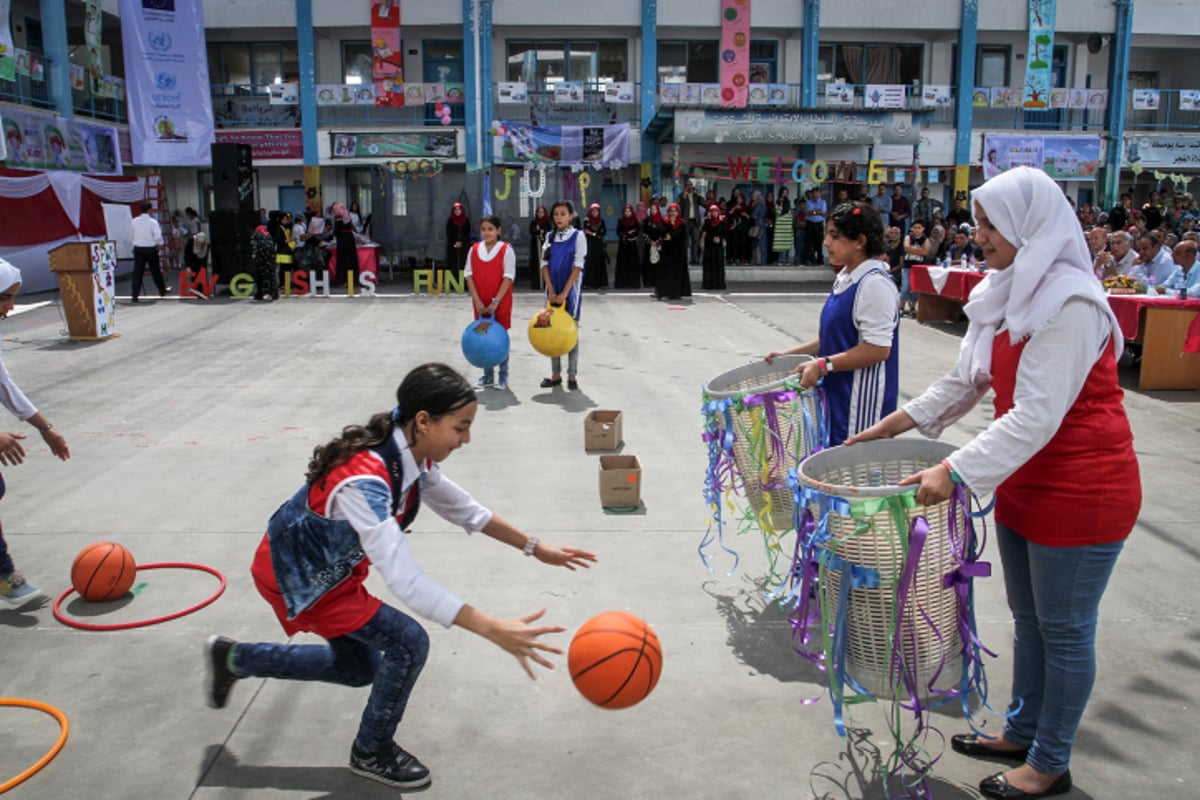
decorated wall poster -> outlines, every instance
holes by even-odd
[[[407,87],[398,81],[390,79],[383,79],[374,83],[370,90],[375,107],[403,107],[410,102],[406,95]],[[419,96],[415,104],[419,105],[423,100]]]
[[[842,83],[827,83],[825,87],[825,92],[826,106],[831,107],[852,107],[854,99],[854,87],[850,85]]]
[[[707,107],[719,107],[721,104],[721,87],[719,83],[705,83],[701,85],[701,105]]]
[[[692,106],[699,105],[701,96],[700,83],[684,83],[682,91],[681,100],[683,104]]]
[[[748,101],[749,91],[749,64],[751,25],[751,0],[721,0],[722,26],[719,62],[722,106],[729,108],[745,108]]]
[[[299,83],[289,83],[269,84],[268,89],[271,105],[299,105]]]
[[[88,72],[86,67],[82,65],[71,64],[69,70],[69,80],[73,91],[81,91],[85,88],[88,78]]]
[[[864,108],[873,109],[904,109],[906,99],[906,86],[900,85],[867,84],[865,88],[864,99]]]
[[[764,106],[768,105],[769,91],[769,85],[765,83],[752,83],[748,91],[747,104],[751,106]]]
[[[425,95],[424,84],[419,82],[408,82],[399,87],[399,91],[402,91],[405,105],[418,106],[425,102]]]
[[[497,102],[501,104],[506,104],[510,103],[521,104],[528,102],[528,87],[527,83],[521,82],[500,82],[498,85]],[[609,84],[610,88],[619,84]],[[606,97],[610,103],[615,101]],[[632,88],[632,83],[628,85]]]
[[[376,82],[389,79],[402,84],[403,52],[401,44],[400,0],[371,0],[371,34],[373,65],[373,76]]]
[[[30,73],[29,51],[21,48],[15,48],[15,75],[28,77]]]
[[[972,93],[972,104],[973,108],[986,108],[990,107],[991,95],[991,89],[987,87],[975,87]]]
[[[332,133],[334,159],[349,158],[390,158],[405,157],[452,158],[457,156],[457,135],[453,133],[408,132],[404,133]]]
[[[605,85],[605,102],[612,104],[633,104],[635,101],[635,91],[633,82],[612,82]]]
[[[668,106],[676,106],[681,102],[682,96],[682,88],[683,84],[679,83],[670,82],[659,84],[659,101],[661,105]]]
[[[1086,109],[1088,106],[1088,89],[1082,89],[1072,88],[1067,91],[1067,107],[1073,109]]]
[[[1043,160],[1042,169],[1052,178],[1059,180],[1090,180],[1095,178],[1099,167],[1101,142],[1100,137],[1043,137]]]
[[[1158,89],[1133,89],[1133,107],[1138,110],[1158,110],[1160,102],[1160,94]]]
[[[29,76],[32,81],[43,82],[45,78],[44,71],[44,61],[41,54],[29,52]]]
[[[11,0],[0,0],[0,80],[13,81],[16,75],[15,50],[10,28],[11,6]]]
[[[1021,105],[1027,110],[1047,110],[1049,106],[1049,97],[1052,86],[1052,76],[1051,67],[1055,30],[1056,4],[1058,0],[1029,0],[1029,39],[1026,63],[1026,70]]]
[[[8,166],[35,169],[66,170],[96,174],[121,175],[121,161],[116,129],[86,123],[80,120],[14,110],[4,110],[2,123]]]
[[[91,242],[90,249],[94,288],[96,336],[103,338],[114,334],[116,309],[115,296],[115,277],[117,265],[116,243],[111,240]]]
[[[206,166],[211,164],[210,147],[214,140],[214,118],[210,89],[202,0],[176,0],[150,3],[145,0],[119,0],[119,4],[128,98],[127,106],[134,162],[141,165]]]
[[[104,67],[101,49],[102,43],[102,5],[100,0],[86,0],[85,11],[84,31],[86,54],[86,67],[91,78],[90,85],[93,94],[98,94],[104,73]]]
[[[1105,88],[1103,89],[1087,89],[1087,108],[1094,111],[1107,109],[1109,89]]]
[[[317,106],[356,105],[356,90],[362,85],[336,84],[317,84]],[[289,105],[287,104],[279,104],[271,103],[275,105]]]
[[[1200,109],[1200,90],[1180,90],[1179,95],[1179,106],[1180,110],[1195,111]]]
[[[444,103],[455,105],[460,104],[465,104],[465,82],[448,82],[443,84],[445,88]]]
[[[506,122],[502,124],[506,131],[502,138],[501,151],[503,161],[532,164],[590,165],[596,168],[625,166],[629,160],[630,127],[628,123],[591,126],[537,127]]]
[[[951,99],[951,87],[948,85],[924,85],[922,88],[922,103],[924,107],[929,108],[949,107]]]
[[[775,106],[782,106],[787,105],[788,99],[788,88],[787,84],[772,83],[768,85],[768,105]]]
[[[554,102],[557,104],[570,104],[583,102],[584,98],[584,84],[580,81],[562,81],[554,84]]]
[[[1099,136],[1003,136],[985,135],[984,140],[984,152],[983,167],[985,180],[1009,169],[1020,166],[1027,166],[1042,170],[1056,180],[1093,180],[1100,165],[1101,140]]]

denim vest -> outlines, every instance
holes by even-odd
[[[274,576],[291,620],[315,604],[329,591],[346,579],[358,564],[366,558],[357,533],[348,521],[329,519],[311,510],[308,504],[310,484],[306,483],[272,515],[267,527],[267,533]],[[389,437],[382,445],[371,449],[379,455],[387,466],[392,492],[392,514],[396,515],[401,497],[403,481],[401,454],[393,438]],[[413,489],[418,493],[399,524],[405,530],[415,518],[419,505],[419,480]]]

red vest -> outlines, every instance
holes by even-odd
[[[1119,386],[1112,342],[1093,366],[1081,390],[1052,439],[996,489],[995,520],[1033,542],[1050,546],[1074,546],[1116,542],[1128,536],[1136,523],[1142,495],[1138,463],[1132,447],[1132,434],[1123,406],[1123,392]],[[1017,370],[1026,340],[1013,345],[1006,330],[995,337],[991,367],[996,419],[1012,409]]]
[[[486,306],[498,293],[504,278],[504,264],[508,243],[501,243],[491,259],[486,261],[479,257],[479,250],[483,243],[478,243],[470,249],[472,277],[481,301]],[[495,319],[506,329],[511,328],[512,292],[510,288],[495,310]],[[476,319],[480,314],[476,313]]]
[[[312,632],[329,639],[358,630],[370,620],[382,605],[382,601],[370,594],[364,586],[371,562],[366,558],[357,564],[347,578],[324,595],[319,601],[292,620],[288,620],[286,605],[277,585],[271,561],[268,538],[265,534],[256,553],[251,572],[260,593],[272,607],[285,631],[290,636],[300,632]],[[309,488],[308,507],[316,514],[325,515],[330,495],[336,487],[346,480],[366,475],[378,477],[386,483],[390,481],[385,464],[371,452],[363,449],[342,464],[335,467],[320,481]],[[414,481],[398,510],[397,521],[405,520],[419,498],[418,484]]]

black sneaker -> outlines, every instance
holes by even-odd
[[[350,770],[356,774],[397,788],[417,788],[430,783],[430,772],[419,760],[393,742],[386,750],[372,753],[360,749],[356,744],[352,745],[349,766]]]
[[[236,642],[224,636],[210,636],[205,644],[206,681],[205,688],[208,706],[219,709],[226,705],[230,691],[238,678],[229,667],[229,659],[230,653]]]

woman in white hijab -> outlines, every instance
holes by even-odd
[[[1074,736],[1091,691],[1096,672],[1095,639],[1099,603],[1123,544],[1136,522],[1141,503],[1140,479],[1116,368],[1124,340],[1092,270],[1086,242],[1073,211],[1057,185],[1043,171],[1017,167],[994,178],[975,191],[976,239],[992,272],[975,288],[965,309],[970,322],[955,369],[914,400],[846,443],[892,437],[915,427],[926,436],[937,437],[994,389],[995,421],[941,464],[906,478],[902,483],[919,484],[916,499],[928,505],[945,501],[961,481],[979,496],[995,492],[997,538],[1015,630],[1012,700],[1002,735],[994,737],[973,734],[953,736],[952,747],[961,754],[1017,759],[1022,765],[984,779],[979,787],[985,797],[1024,798],[1066,793],[1072,784],[1068,768]],[[1120,491],[1097,491],[1095,487],[1119,487]]]
[[[70,457],[65,439],[32,404],[12,381],[2,360],[0,360],[0,402],[17,417],[37,429],[52,453],[65,461]],[[23,607],[46,597],[44,593],[31,585],[16,570],[0,529],[0,599],[13,607]],[[21,273],[5,259],[0,259],[0,319],[5,318],[12,309],[21,284]],[[15,466],[24,462],[25,450],[22,441],[26,438],[25,434],[13,432],[0,432],[0,464]],[[5,482],[0,475],[0,498],[4,493]]]

